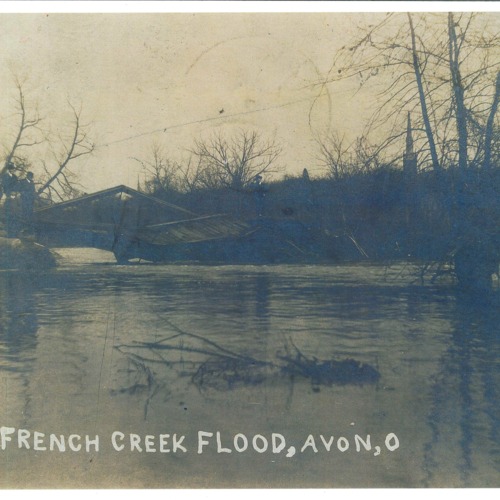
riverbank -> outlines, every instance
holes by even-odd
[[[33,271],[49,269],[56,267],[57,263],[56,254],[46,247],[35,242],[29,239],[9,238],[0,236],[0,269],[15,269],[29,271]]]

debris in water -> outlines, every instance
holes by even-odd
[[[295,379],[299,377],[310,380],[314,391],[318,393],[320,386],[355,384],[360,385],[376,383],[381,376],[376,368],[353,359],[338,360],[330,359],[324,360],[304,355],[290,338],[283,354],[277,353],[273,361],[257,359],[251,356],[237,353],[199,335],[186,332],[167,321],[174,334],[154,342],[135,342],[131,344],[115,346],[117,350],[142,367],[160,365],[178,369],[182,375],[188,375],[199,390],[213,389],[218,390],[230,390],[238,387],[258,385],[273,377],[287,376]],[[153,369],[147,369],[149,387],[153,384]],[[180,352],[180,359],[172,354]],[[150,357],[138,353],[148,352]],[[185,359],[188,355],[191,359]]]

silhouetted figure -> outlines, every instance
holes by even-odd
[[[19,180],[15,173],[16,168],[13,163],[9,162],[6,167],[5,171],[1,174],[0,181],[0,199],[5,195],[5,199],[2,216],[5,225],[5,229],[7,233],[7,237],[15,237],[18,235],[20,228],[19,221],[19,200],[17,199],[19,186]]]
[[[2,175],[0,181],[0,185],[3,192],[0,192],[0,199],[4,193],[9,198],[13,193],[17,192],[18,186],[18,179],[14,172],[15,170],[15,165],[9,162],[5,171]]]
[[[262,183],[262,175],[256,175],[253,180],[252,184],[251,184],[255,199],[257,216],[260,217],[262,216],[263,208],[263,203],[266,191],[265,187]]]
[[[35,199],[36,197],[36,192],[34,180],[34,176],[32,172],[28,172],[26,178],[20,182],[21,208],[21,215],[25,231],[29,234],[34,234],[34,229],[33,216]]]
[[[5,227],[7,234],[7,238],[15,238],[19,235],[21,228],[19,200],[17,193],[12,193],[11,195],[7,196],[3,207],[5,223]]]

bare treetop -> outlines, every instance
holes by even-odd
[[[234,189],[243,189],[257,176],[266,173],[273,173],[279,170],[276,161],[281,152],[281,147],[277,145],[275,141],[263,141],[258,133],[254,131],[241,131],[229,139],[220,133],[205,141],[196,139],[194,148],[192,151],[193,155],[198,158],[200,172],[199,181],[202,186],[211,188],[226,187]]]
[[[431,165],[435,170],[459,164],[465,169],[468,164],[479,165],[488,156],[494,136],[496,103],[498,93],[497,74],[500,69],[500,38],[498,27],[492,26],[486,16],[472,13],[452,14],[388,14],[377,24],[360,28],[359,37],[341,49],[335,56],[330,70],[323,81],[318,83],[320,88],[348,78],[356,83],[355,92],[367,90],[374,100],[375,110],[365,129],[365,135],[377,133],[382,151],[400,151],[405,131],[404,122],[411,111],[416,145],[421,166]]]

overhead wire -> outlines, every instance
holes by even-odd
[[[317,96],[311,96],[309,97],[300,99],[266,107],[252,110],[239,112],[231,114],[225,114],[222,116],[217,116],[191,121],[159,128],[152,130],[132,135],[119,139],[96,145],[95,149],[108,147],[117,144],[162,132],[164,133],[170,130],[198,124],[224,120],[241,116],[283,108],[306,102],[317,100]]]

